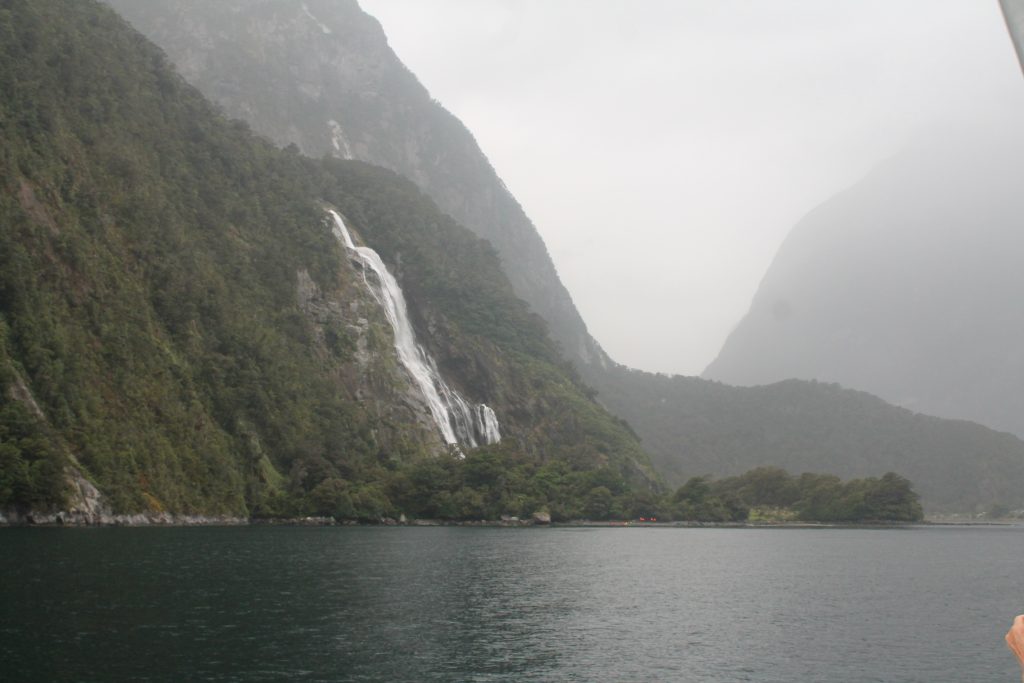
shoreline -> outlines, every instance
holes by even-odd
[[[496,520],[457,520],[386,518],[372,522],[324,517],[274,518],[254,518],[225,515],[174,515],[166,513],[152,514],[89,514],[61,512],[51,513],[18,513],[14,511],[0,511],[0,528],[174,527],[300,526],[305,527],[463,527],[516,528],[547,527],[574,528],[644,528],[661,529],[684,528],[787,529],[854,529],[904,528],[932,526],[982,527],[1020,526],[1020,520],[991,520],[979,521],[953,520],[946,518],[927,519],[917,522],[856,522],[848,523],[803,521],[713,522],[685,521],[661,522],[644,522],[633,520],[576,520],[556,522],[545,520],[509,518]]]

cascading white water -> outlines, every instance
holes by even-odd
[[[333,223],[332,233],[364,266],[364,280],[371,294],[381,306],[394,332],[394,342],[397,355],[419,389],[446,443],[456,446],[477,447],[480,443],[491,444],[501,441],[497,418],[493,410],[484,404],[473,407],[444,381],[431,357],[416,341],[402,290],[377,253],[369,247],[355,245],[342,217],[335,211],[329,210]],[[376,275],[376,283],[365,277],[367,268]]]
[[[477,408],[476,414],[477,422],[477,430],[483,436],[485,443],[489,444],[499,442],[501,438],[496,414],[490,407],[485,404],[480,404]]]

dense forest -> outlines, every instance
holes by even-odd
[[[404,515],[413,518],[464,521],[514,516],[525,518],[537,510],[549,512],[554,521],[592,520],[637,520],[715,523],[758,522],[822,522],[835,523],[914,522],[923,519],[922,507],[910,481],[894,473],[844,481],[833,475],[806,473],[796,476],[778,468],[759,468],[730,478],[692,477],[673,492],[630,492],[621,481],[600,470],[572,473],[563,463],[553,462],[540,466],[508,449],[490,448],[473,453],[464,459],[448,456],[425,460],[394,474],[385,485],[386,499],[374,502],[374,517],[363,516],[368,500],[354,500],[343,484],[328,479],[313,491],[310,509],[316,514],[341,519],[373,520]]]
[[[413,184],[387,171],[357,162],[312,160],[258,138],[243,123],[228,120],[172,71],[163,54],[106,7],[91,3],[9,1],[0,5],[0,325],[0,508],[42,509],[70,504],[72,473],[95,483],[113,512],[291,515],[330,513],[367,519],[424,505],[443,512],[572,508],[594,488],[606,487],[621,506],[660,487],[633,432],[598,405],[549,339],[543,322],[514,296],[493,249],[440,212]],[[491,452],[450,457],[393,355],[391,329],[324,219],[328,204],[342,210],[361,239],[380,252],[405,288],[419,336],[450,380],[466,395],[496,409],[505,439]],[[451,504],[415,488],[431,467],[447,468],[490,496]]]
[[[1024,500],[1024,443],[1011,434],[997,432],[970,422],[940,419],[897,408],[872,395],[831,384],[793,380],[757,387],[734,387],[697,378],[663,376],[619,367],[597,373],[585,372],[586,378],[600,391],[597,398],[635,427],[658,470],[673,487],[696,475],[732,476],[762,466],[780,467],[790,471],[826,472],[843,477],[868,477],[892,469],[913,480],[927,511],[985,511],[995,502],[1016,510]]]
[[[673,519],[705,521],[806,521],[848,523],[893,521],[910,522],[922,520],[923,513],[918,497],[909,480],[892,472],[876,477],[843,481],[833,475],[806,473],[794,476],[779,468],[763,467],[732,477],[715,480],[705,477],[692,477],[671,496],[669,511]]]

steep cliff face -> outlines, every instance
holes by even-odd
[[[494,245],[514,289],[545,320],[551,333],[588,383],[599,390],[598,400],[634,425],[661,471],[676,483],[691,475],[734,473],[764,463],[860,476],[877,474],[877,468],[906,467],[927,479],[925,503],[931,507],[970,507],[999,499],[1013,501],[1015,484],[1024,482],[1014,463],[1024,460],[1024,444],[963,423],[932,422],[856,393],[829,390],[805,381],[753,389],[728,387],[695,378],[671,378],[629,370],[610,361],[589,334],[559,280],[540,238],[462,124],[435,102],[390,50],[379,25],[352,1],[292,0],[202,3],[195,0],[109,0],[111,4],[165,50],[183,74],[229,114],[241,118],[282,147],[293,143],[302,153],[367,160],[409,177],[445,211]],[[418,326],[451,342],[427,341],[445,366],[466,370],[466,387],[484,401],[529,390],[530,385],[504,382],[489,395],[483,388],[496,386],[486,363],[477,361],[473,344],[438,322],[421,296],[415,306]],[[547,407],[530,401],[512,413],[541,418]],[[875,437],[884,432],[903,445],[901,452],[888,451]],[[387,258],[403,271],[402,250],[382,245]],[[963,445],[957,453],[932,447],[941,443]],[[799,442],[799,458],[787,449]],[[793,405],[820,407],[820,414]],[[858,418],[845,415],[852,405]]]
[[[555,516],[573,514],[572,501],[603,481],[624,499],[657,483],[633,434],[596,404],[560,358],[542,323],[513,292],[491,247],[446,216],[411,183],[385,170],[354,161],[312,160],[259,139],[241,122],[229,122],[169,67],[162,53],[106,8],[90,2],[43,2],[8,2],[0,13],[0,136],[0,361],[0,508],[55,509],[69,504],[69,478],[93,483],[107,509],[120,513],[321,514],[368,518],[403,512],[457,517],[523,513],[547,506]],[[407,295],[417,336],[452,387],[473,404],[486,403],[499,416],[502,442],[451,457],[423,396],[395,351],[394,331],[370,285],[374,275],[333,235],[328,207],[345,215],[356,238],[377,250]],[[516,467],[514,480],[493,462]]]
[[[1020,227],[1024,209],[1020,163],[1024,140],[1018,131],[1005,131],[996,143],[972,131],[955,143],[943,140],[892,159],[854,187],[818,207],[793,229],[764,277],[750,309],[703,376],[737,385],[764,384],[792,377],[836,382],[872,393],[921,413],[971,420],[1024,436],[1024,311],[1018,298],[1024,290],[1024,271],[1019,267],[1024,237]]]
[[[166,51],[182,75],[231,116],[248,121],[254,129],[283,147],[294,143],[305,155],[359,159],[388,168],[412,180],[454,219],[495,246],[513,288],[548,324],[553,338],[561,344],[566,355],[578,363],[606,363],[606,355],[588,333],[534,226],[505,187],[465,126],[435,101],[392,51],[378,22],[360,10],[355,0],[265,0],[220,2],[111,0],[110,4]]]

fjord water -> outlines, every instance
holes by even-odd
[[[1001,639],[1014,613],[1024,611],[1024,528],[795,529],[393,528],[223,528],[0,529],[0,656],[4,680],[19,681],[762,681],[1015,681],[1019,675]]]

